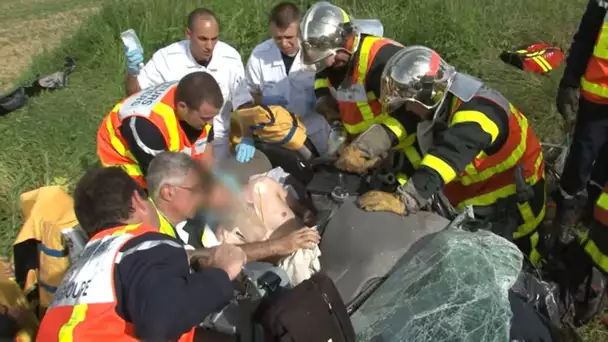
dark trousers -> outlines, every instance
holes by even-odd
[[[574,136],[561,178],[560,186],[567,193],[571,195],[575,195],[585,188],[587,182],[591,179],[600,184],[604,184],[608,178],[608,105],[600,105],[581,99],[579,103],[579,110],[575,128]]]

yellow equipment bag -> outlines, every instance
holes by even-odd
[[[67,228],[73,228],[78,224],[73,207],[73,199],[59,186],[46,186],[38,189],[23,193],[21,197],[21,205],[24,218],[24,223],[13,245],[15,272],[16,281],[30,298],[32,289],[37,289],[37,293],[33,294],[33,299],[38,301],[39,305],[38,316],[42,316],[52,301],[52,297],[70,264],[68,250],[63,241],[61,231]]]
[[[8,308],[17,308],[21,309],[23,313],[22,316],[23,317],[16,339],[17,342],[25,342],[34,341],[39,322],[34,312],[35,309],[30,305],[24,293],[16,282],[8,277],[4,272],[0,272],[0,305],[4,305]],[[1,270],[7,269],[8,265],[4,261],[0,261]]]
[[[250,129],[255,137],[264,142],[274,144],[278,144],[290,150],[297,151],[302,148],[307,138],[306,133],[306,129],[299,117],[280,106],[267,106],[257,105],[252,107],[243,109],[233,112],[231,120],[231,140],[232,148],[238,144],[243,136],[242,129]]]

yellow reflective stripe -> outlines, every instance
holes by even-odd
[[[499,129],[495,122],[489,119],[483,112],[472,110],[465,110],[461,111],[458,111],[454,114],[449,126],[450,127],[460,123],[466,123],[471,122],[480,124],[481,129],[487,133],[491,136],[491,142],[494,143],[497,138],[499,134]]]
[[[127,149],[126,148],[118,138],[115,133],[115,129],[112,124],[112,120],[109,116],[106,120],[106,129],[110,137],[110,142],[113,148],[122,156],[126,157],[126,153]]]
[[[444,161],[437,157],[430,154],[428,154],[422,159],[421,165],[428,167],[436,171],[442,178],[445,184],[450,183],[457,175],[455,170],[448,164]]]
[[[505,186],[496,190],[482,195],[467,199],[457,204],[455,207],[460,210],[464,208],[469,205],[478,206],[489,206],[495,203],[497,199],[501,198],[505,198],[512,195],[516,194],[516,186],[514,183]],[[529,177],[525,180],[527,184],[532,185],[536,184],[543,176],[539,177],[537,174],[541,164],[542,164],[543,158],[542,154],[540,154],[535,163],[535,171],[533,175]]]
[[[539,239],[539,234],[540,233],[536,232],[530,236],[530,244],[531,248],[529,256],[529,258],[532,264],[536,266],[541,266],[542,258],[537,248]]]
[[[315,90],[323,88],[328,88],[329,86],[329,82],[328,78],[323,78],[319,79],[315,79],[314,84],[314,88]]]
[[[345,11],[341,8],[338,7],[341,11],[343,18],[342,17],[343,23],[347,23],[350,22],[350,18],[346,11]]]
[[[598,247],[593,240],[589,239],[589,232],[586,232],[582,235],[581,240],[584,245],[584,249],[586,253],[590,256],[593,261],[604,273],[608,273],[608,256],[601,251]]]
[[[176,233],[173,227],[167,220],[161,212],[157,209],[157,213],[159,220],[160,225],[159,230],[159,232],[172,237],[176,239]]]
[[[596,205],[605,210],[608,210],[608,193],[604,192],[602,192],[597,201]]]
[[[401,185],[405,185],[409,179],[407,175],[404,173],[399,172],[399,173],[396,174],[396,178],[397,182]]]
[[[419,167],[421,163],[422,159],[421,155],[420,155],[417,150],[414,146],[410,146],[404,149],[404,154],[405,152],[406,156],[412,165],[415,169]]]
[[[354,135],[361,133],[368,129],[371,125],[375,124],[379,124],[386,120],[387,114],[384,113],[378,116],[377,116],[371,120],[367,121],[363,121],[354,125],[350,125],[344,122],[342,122],[345,128],[349,134]]]
[[[601,29],[596,43],[593,52],[593,56],[604,59],[608,59],[608,21],[605,20],[608,18],[608,12],[604,19],[604,22]]]
[[[537,56],[532,58],[543,70],[543,71],[547,72],[553,69],[552,68],[552,67],[548,62],[543,56]]]
[[[159,102],[153,107],[153,111],[162,116],[163,118],[169,134],[169,142],[168,151],[179,151],[180,139],[178,129],[178,125],[175,112],[173,108],[166,104]]]
[[[142,173],[141,169],[138,164],[119,164],[121,165],[117,165],[124,170],[129,176],[134,177],[143,176],[143,171]]]
[[[85,320],[88,304],[78,304],[73,307],[71,316],[67,323],[63,325],[60,329],[58,338],[59,342],[73,342],[74,340],[73,332],[77,325]]]
[[[503,172],[515,166],[519,161],[525,152],[527,144],[528,123],[526,118],[521,114],[511,105],[512,115],[515,115],[521,130],[521,137],[518,145],[509,157],[503,162],[488,168],[478,173],[476,169],[471,167],[464,169],[467,171],[465,175],[461,177],[461,183],[464,185],[470,185],[470,184],[484,181],[499,173]]]
[[[586,91],[600,97],[608,98],[608,88],[595,83],[588,81],[584,75],[581,79],[581,88]]]
[[[357,83],[365,87],[365,80],[367,75],[368,69],[368,64],[372,45],[381,38],[373,37],[369,37],[364,39],[360,52],[358,63],[358,72]],[[373,99],[370,97],[370,92],[367,93],[367,101],[363,102],[357,102],[357,105],[364,121],[368,121],[373,120],[374,114],[370,105],[369,106],[369,101]],[[375,95],[373,98],[375,99]]]
[[[383,123],[389,130],[393,132],[399,141],[401,141],[407,137],[408,133],[401,123],[396,119],[390,116],[383,121]]]
[[[138,228],[141,224],[137,223],[139,224],[131,224],[127,225],[122,229],[116,231],[111,235],[114,236],[125,234],[130,231]]]
[[[524,222],[523,224],[519,226],[513,237],[515,239],[525,236],[529,234],[537,228],[545,217],[545,206],[543,206],[541,211],[538,216],[534,216],[534,215],[529,202],[519,203],[517,205]]]

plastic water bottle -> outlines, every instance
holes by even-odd
[[[133,29],[129,29],[121,33],[121,38],[126,49],[126,52],[129,53],[136,52],[143,55],[143,47],[136,33]],[[143,62],[139,64],[140,69],[144,67],[144,63]]]
[[[328,142],[328,150],[327,154],[330,155],[336,154],[342,145],[343,145],[347,138],[347,133],[345,129],[342,124],[338,123],[332,126],[329,133]]]
[[[373,19],[355,19],[353,21],[356,27],[358,28],[360,33],[371,35],[379,37],[383,37],[383,24],[379,20]]]

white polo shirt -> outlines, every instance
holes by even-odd
[[[244,66],[240,55],[237,50],[224,42],[218,41],[214,49],[212,59],[207,67],[198,64],[191,55],[190,44],[188,40],[184,40],[172,44],[157,51],[140,72],[138,80],[141,89],[143,89],[169,81],[178,81],[187,74],[199,71],[207,72],[215,78],[221,89],[225,101],[219,114],[213,121],[214,133],[214,150],[216,158],[223,159],[229,155],[228,148],[230,129],[230,115],[233,109],[253,100],[246,85],[244,74]]]
[[[256,46],[248,60],[245,73],[249,91],[260,93],[265,96],[283,96],[288,102],[287,109],[291,112],[300,116],[307,129],[307,135],[322,155],[327,149],[327,140],[329,132],[329,126],[325,118],[314,112],[313,105],[315,73],[308,71],[304,71],[299,51],[295,57],[288,74],[280,51],[274,40],[269,39]]]

